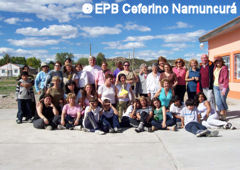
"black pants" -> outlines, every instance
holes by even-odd
[[[65,120],[65,126],[67,129],[71,128],[75,126],[74,123],[76,119],[76,118],[69,116],[71,115],[66,115]],[[82,119],[80,119],[78,123],[78,125],[82,125]]]
[[[147,112],[143,112],[140,114],[141,118],[140,120],[129,118],[129,122],[131,126],[135,127],[139,127],[138,126],[140,122],[144,123],[144,126],[151,127],[151,122],[150,124],[151,120],[149,120],[149,122],[146,121],[149,115]]]
[[[188,91],[187,94],[188,92],[188,99],[195,99],[196,93],[197,92],[192,92]]]
[[[17,102],[18,104],[18,108],[17,117],[19,120],[23,120],[22,119],[25,115],[26,119],[30,119],[32,116],[32,110],[31,106],[32,104],[32,100],[30,99],[18,99]]]
[[[33,126],[38,129],[43,129],[47,126],[44,122],[43,119],[40,118],[33,121]],[[49,122],[48,126],[49,125],[52,126],[53,129],[57,128],[57,126],[60,122],[60,118],[61,119],[59,115],[55,115],[57,116],[54,116],[52,120],[48,120]]]
[[[177,85],[175,88],[175,95],[179,97],[182,103],[184,101],[184,97],[186,90],[186,85]]]

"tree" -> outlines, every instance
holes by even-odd
[[[79,63],[82,65],[88,65],[88,58],[81,58],[78,60],[78,64]]]
[[[11,57],[11,63],[18,64],[26,65],[26,61],[25,57],[13,57],[15,56]]]
[[[103,61],[106,61],[105,55],[104,54],[100,52],[100,54],[99,52],[96,58],[96,63],[97,65],[101,65]]]
[[[31,57],[26,60],[27,65],[35,68],[39,68],[41,64],[41,60],[35,58],[35,57]]]
[[[53,70],[54,68],[55,63],[52,61],[51,60],[48,64],[50,70]]]
[[[56,58],[55,56],[56,61],[62,62],[61,63],[63,66],[64,64],[64,62],[66,58],[71,58],[73,60],[74,57],[72,53],[65,52],[63,53],[56,53]]]

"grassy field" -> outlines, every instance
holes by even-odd
[[[16,78],[2,78],[4,79],[0,79],[0,94],[6,94],[15,93],[16,85]]]

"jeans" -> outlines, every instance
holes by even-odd
[[[197,134],[199,130],[206,130],[207,128],[199,123],[200,122],[192,122],[188,123],[185,127],[185,130],[196,135]]]
[[[94,116],[92,112],[87,112],[83,120],[83,124],[84,128],[90,129],[91,130],[95,130],[99,129],[99,123],[96,121]]]
[[[108,132],[110,128],[118,128],[120,127],[118,119],[118,116],[114,114],[111,118],[107,118],[107,117],[103,115],[101,119],[102,124],[102,128],[104,132]]]
[[[214,97],[213,90],[208,88],[204,88],[202,89],[204,94],[207,98],[207,99],[210,103],[212,108],[215,109],[216,107],[215,101]]]
[[[149,115],[147,112],[141,112],[140,116],[141,116],[140,120],[129,118],[130,125],[133,127],[138,127],[138,126],[140,122],[144,123],[144,126],[149,127],[151,127],[151,123],[150,125],[151,120],[150,118],[149,122],[146,121]]]
[[[229,90],[229,89],[228,87],[226,91],[224,96],[223,94],[222,96],[220,88],[218,86],[214,86],[214,94],[217,107],[219,111],[226,110],[228,110],[228,106],[226,102],[226,100]]]
[[[164,128],[162,128],[162,124],[163,120],[152,120],[151,122],[152,126],[156,127],[158,129],[167,129],[167,126],[172,126],[176,123],[175,122],[170,116],[167,116],[166,125],[166,127]]]
[[[39,119],[33,121],[33,126],[38,129],[44,129],[45,127],[46,126],[47,126],[44,122],[43,119],[39,118]],[[58,123],[59,125],[60,119],[61,119],[59,115],[55,115],[52,120],[48,120],[49,122],[49,124],[48,125],[52,126],[53,129],[57,128]]]
[[[67,129],[71,128],[75,126],[74,123],[76,119],[76,118],[69,116],[71,115],[66,115],[65,120],[65,126]],[[78,123],[78,125],[81,125],[82,123],[82,119],[80,119]]]
[[[32,117],[32,113],[31,109],[32,101],[31,99],[18,99],[17,101],[18,105],[18,109],[17,116],[18,120],[22,120],[23,116],[26,116],[26,119],[30,119]]]

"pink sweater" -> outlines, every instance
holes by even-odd
[[[222,66],[222,68],[220,72],[218,81],[219,83],[219,87],[221,91],[226,92],[226,91],[229,86],[229,76],[228,67],[226,66]],[[215,71],[216,66],[214,69]]]

